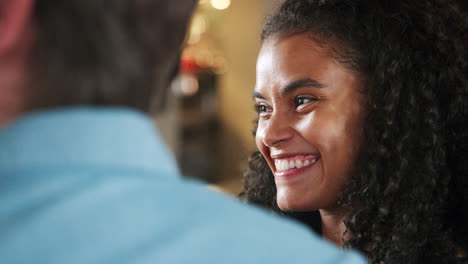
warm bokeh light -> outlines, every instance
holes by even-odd
[[[195,44],[199,41],[200,41],[202,34],[206,33],[207,27],[207,22],[204,16],[200,14],[195,14],[197,15],[194,15],[190,29],[188,44]]]
[[[221,10],[228,8],[230,6],[231,2],[230,0],[210,0],[210,2],[213,7],[213,8]]]
[[[199,90],[199,83],[197,78],[192,74],[182,74],[175,80],[173,80],[177,83],[173,86],[173,90],[177,95],[190,96],[195,95]]]

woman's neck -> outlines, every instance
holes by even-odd
[[[342,210],[336,209],[330,210],[322,209],[318,211],[320,211],[321,223],[321,229],[323,238],[329,241],[338,246],[342,247],[344,242],[345,237],[343,237],[344,233],[345,233],[346,229],[344,222],[344,217],[345,219],[346,213]]]

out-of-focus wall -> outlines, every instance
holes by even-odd
[[[254,142],[252,134],[252,122],[255,117],[253,105],[252,94],[255,83],[255,71],[256,61],[260,45],[260,32],[266,16],[274,10],[282,0],[233,0],[230,8],[226,10],[221,19],[222,23],[218,27],[223,52],[228,62],[228,71],[221,77],[219,98],[221,119],[228,129],[231,129],[240,139],[244,148],[254,148]]]
[[[219,106],[221,119],[226,128],[230,130],[239,138],[240,142],[244,148],[252,148],[254,144],[253,138],[251,133],[252,121],[255,117],[253,109],[252,93],[255,83],[255,69],[256,59],[260,45],[259,36],[263,19],[263,1],[241,0],[233,0],[230,8],[226,10],[223,16],[220,35],[221,45],[228,64],[227,72],[222,76],[220,81]]]
[[[266,15],[271,13],[281,0],[233,0],[229,9],[224,10],[217,27],[222,52],[227,61],[227,72],[221,76],[219,84],[219,113],[223,128],[222,148],[224,149],[222,169],[221,174],[228,179],[232,179],[226,189],[235,193],[240,189],[240,179],[248,157],[249,153],[255,149],[255,142],[252,134],[253,122],[256,116],[254,111],[252,95],[255,84],[256,59],[261,45],[260,40],[260,32]]]

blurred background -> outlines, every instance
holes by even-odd
[[[231,194],[236,195],[240,192],[242,183],[242,173],[246,167],[248,155],[256,148],[252,131],[255,114],[253,106],[252,94],[255,83],[255,69],[256,59],[260,46],[260,31],[266,16],[272,13],[282,0],[200,0],[192,21],[187,39],[187,44],[182,54],[180,74],[173,83],[169,94],[165,112],[158,117],[157,122],[161,133],[174,153],[182,173],[186,177],[199,179],[208,183],[214,187]]]

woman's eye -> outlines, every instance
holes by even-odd
[[[266,105],[262,104],[258,104],[254,106],[256,107],[255,108],[256,112],[260,114],[261,113],[267,112],[268,111],[268,107]]]
[[[307,103],[312,102],[318,101],[319,99],[312,97],[301,96],[297,96],[295,99],[295,103],[296,107],[298,107]]]

